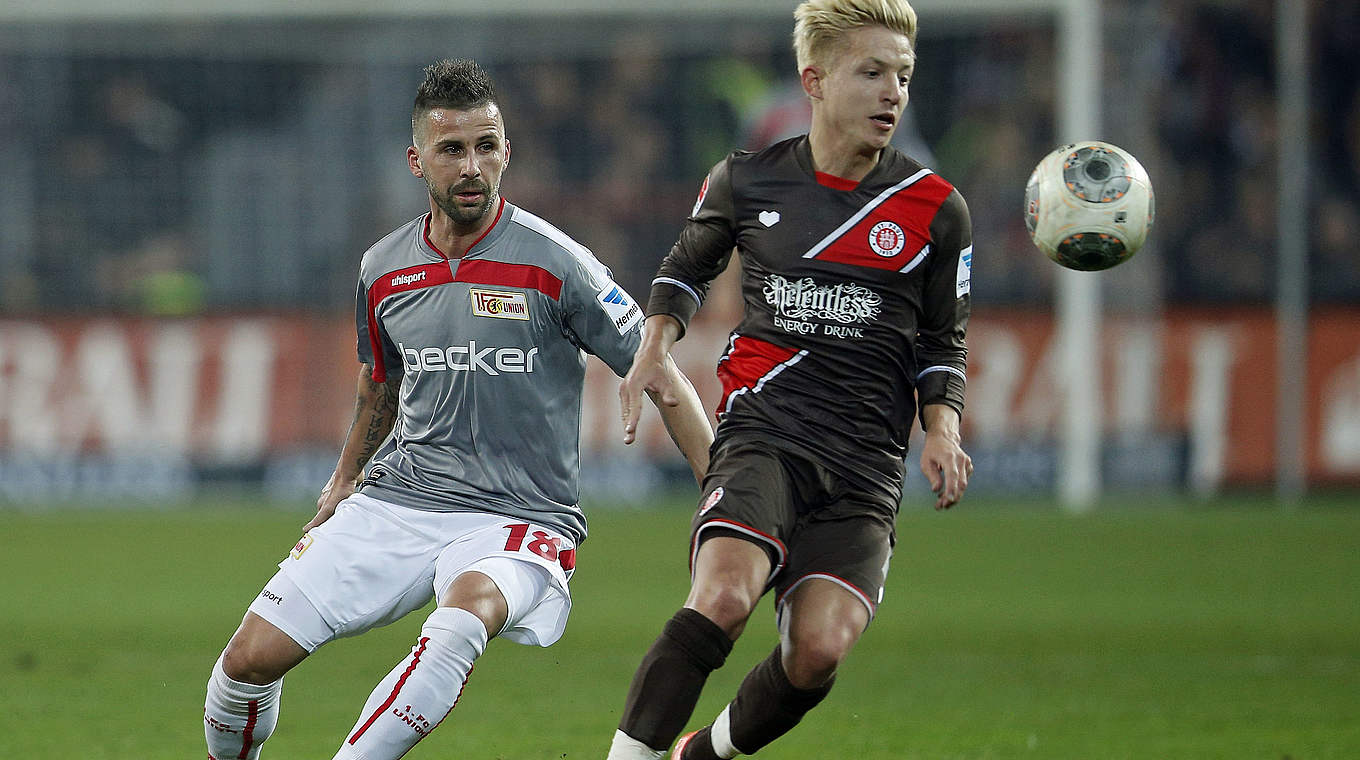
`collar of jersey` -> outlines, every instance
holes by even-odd
[[[498,200],[497,214],[492,223],[463,253],[460,259],[472,255],[473,251],[489,237],[493,231],[499,228],[507,203],[502,195]],[[427,212],[422,223],[421,239],[425,246],[432,252],[444,260],[457,260],[452,259],[429,239],[429,227],[432,213]]]
[[[852,191],[876,177],[886,163],[888,148],[881,152],[879,159],[866,175],[858,182],[816,170],[813,165],[811,155],[810,141],[805,134],[800,142],[795,146],[794,152],[800,166],[820,185],[838,191]]]

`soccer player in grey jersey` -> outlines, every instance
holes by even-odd
[[[724,392],[712,455],[690,531],[691,593],[645,654],[633,678],[608,760],[655,760],[671,748],[672,760],[719,760],[757,752],[790,730],[829,693],[839,666],[871,621],[882,596],[902,492],[908,434],[918,409],[925,435],[920,464],[943,510],[962,498],[973,465],[960,444],[970,292],[971,228],[965,202],[953,186],[889,145],[904,109],[915,62],[916,15],[906,0],[808,0],[797,7],[794,40],[801,80],[814,112],[810,133],[756,152],[732,154],[709,173],[695,208],[652,284],[642,346],[620,390],[626,409],[636,409],[642,390],[662,390],[670,380],[656,369],[701,303],[709,283],[725,266],[734,247],[741,256],[743,315],[717,368]],[[680,737],[710,672],[721,666],[765,592],[774,591],[780,643],[745,677],[734,698],[707,727]],[[636,414],[626,414],[625,431],[634,430]]]
[[[587,528],[577,500],[580,412],[587,352],[602,358],[619,376],[628,371],[640,342],[641,310],[590,252],[547,223],[501,198],[498,184],[511,154],[494,88],[478,65],[461,59],[429,66],[413,106],[409,169],[429,187],[430,212],[392,232],[368,250],[361,264],[356,309],[360,371],[354,424],[304,535],[254,602],[214,667],[203,713],[209,758],[255,758],[276,724],[283,675],[327,641],[387,624],[437,599],[414,647],[373,690],[334,758],[381,760],[401,757],[451,711],[478,656],[493,636],[546,647],[560,638],[570,609],[568,582]],[[705,472],[712,432],[693,388],[666,355],[656,367],[674,386],[652,398],[698,479]]]

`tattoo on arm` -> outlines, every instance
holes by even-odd
[[[386,382],[378,383],[371,379],[371,368],[365,366],[359,380],[359,391],[356,402],[355,415],[348,438],[347,446],[354,471],[360,472],[390,432],[397,416],[401,375],[390,376]]]

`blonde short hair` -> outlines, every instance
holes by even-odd
[[[916,41],[917,25],[916,13],[907,0],[806,0],[795,9],[794,47],[799,71],[810,65],[827,65],[829,56],[837,52],[847,32],[858,27],[879,25],[906,36],[914,50]]]

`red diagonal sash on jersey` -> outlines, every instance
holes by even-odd
[[[367,294],[367,317],[369,338],[374,358],[372,378],[375,382],[386,382],[385,362],[379,336],[376,312],[378,306],[384,299],[393,294],[453,282],[453,274],[447,262],[440,262],[409,267],[386,273],[371,285]]]
[[[805,253],[803,257],[873,268],[908,272],[920,264],[929,253],[930,236],[929,227],[938,209],[953,190],[953,186],[927,169],[923,169],[882,192]]]
[[[722,385],[723,393],[717,411],[719,420],[729,411],[734,400],[743,393],[759,393],[766,383],[785,369],[800,361],[809,352],[781,347],[758,339],[740,335],[734,335],[724,356],[719,362],[716,373]]]

